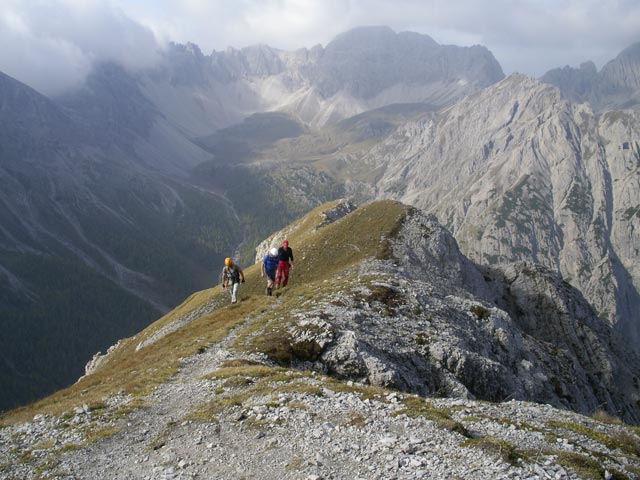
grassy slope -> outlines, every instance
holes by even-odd
[[[114,168],[104,171],[110,181],[89,183],[84,189],[68,189],[52,204],[45,188],[31,193],[31,200],[40,222],[61,241],[42,234],[37,240],[23,234],[24,243],[36,251],[7,250],[0,244],[0,263],[10,271],[16,273],[33,294],[28,298],[11,288],[0,273],[0,328],[4,333],[0,339],[0,410],[28,402],[68,385],[82,374],[84,365],[96,351],[105,349],[119,339],[133,334],[148,325],[160,315],[161,311],[116,283],[116,272],[100,250],[123,265],[148,277],[150,285],[142,284],[141,290],[166,306],[175,306],[191,292],[206,286],[214,278],[210,266],[217,264],[242,236],[241,226],[215,197],[177,183],[165,185],[153,177],[129,176]],[[66,242],[81,250],[104,270],[104,274],[88,266],[62,243]],[[175,207],[167,206],[172,191],[181,196]],[[82,231],[82,236],[61,212],[68,212]],[[45,182],[46,178],[34,174],[32,181]],[[3,212],[2,219],[13,219],[8,212]],[[10,228],[14,226],[11,222],[3,223]]]
[[[221,340],[230,329],[266,311],[273,299],[263,296],[264,282],[259,273],[259,264],[244,269],[248,281],[242,286],[239,304],[223,306],[136,352],[136,346],[166,324],[199,307],[213,296],[228,299],[218,286],[214,288],[194,293],[178,307],[138,334],[122,341],[104,366],[94,374],[65,389],[30,405],[8,412],[2,416],[1,423],[11,423],[32,418],[35,413],[42,412],[57,414],[67,411],[76,405],[84,403],[100,403],[104,396],[123,390],[135,394],[143,394],[178,370],[179,359],[195,353],[200,349]],[[285,302],[292,301],[312,284],[329,280],[339,272],[346,271],[363,259],[370,257],[384,257],[388,255],[387,239],[396,231],[408,208],[396,202],[384,201],[370,204],[331,224],[315,231],[315,227],[323,220],[321,213],[334,203],[326,204],[315,209],[297,221],[289,237],[296,259],[290,286],[283,292]]]

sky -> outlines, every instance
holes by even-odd
[[[590,59],[600,68],[627,47],[640,41],[640,0],[0,0],[0,70],[48,95],[55,95],[80,84],[97,61],[113,60],[133,70],[154,66],[168,42],[195,43],[206,54],[229,47],[240,48],[257,44],[288,50],[327,44],[338,34],[358,26],[385,25],[396,31],[412,31],[429,35],[439,43],[463,46],[484,45],[493,53],[507,75],[517,71],[537,78],[552,68],[567,66],[577,67]]]

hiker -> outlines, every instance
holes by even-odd
[[[231,258],[227,257],[224,261],[224,266],[221,275],[222,288],[224,292],[228,288],[231,295],[231,303],[235,304],[237,301],[237,295],[240,283],[244,283],[245,279],[243,271],[236,265],[234,263]]]
[[[293,268],[294,259],[292,249],[288,246],[289,244],[288,240],[284,239],[282,242],[282,246],[278,249],[278,253],[279,261],[276,273],[276,288],[285,287],[287,286],[290,268]]]
[[[267,278],[267,286],[265,291],[266,295],[271,296],[274,283],[279,260],[278,259],[278,250],[274,247],[269,250],[269,251],[263,258],[261,268],[261,276]]]

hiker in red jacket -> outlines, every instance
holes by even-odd
[[[294,259],[292,249],[288,246],[289,242],[285,239],[282,243],[282,246],[278,250],[278,256],[279,260],[277,269],[275,283],[276,281],[276,288],[286,287],[288,282],[290,268],[292,270]]]

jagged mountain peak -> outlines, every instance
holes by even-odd
[[[5,473],[27,476],[36,469],[89,478],[100,472],[101,478],[138,477],[161,471],[170,474],[177,468],[199,475],[232,478],[239,460],[230,453],[238,448],[249,455],[241,461],[243,473],[260,471],[261,478],[281,478],[294,458],[302,455],[305,475],[345,477],[355,472],[413,478],[418,467],[438,479],[473,468],[480,478],[522,475],[534,469],[579,468],[566,461],[554,435],[569,436],[573,443],[604,453],[593,467],[631,471],[640,465],[633,453],[633,431],[622,425],[609,425],[566,411],[523,401],[531,400],[590,413],[602,407],[638,422],[638,384],[615,385],[615,377],[637,378],[638,359],[618,349],[616,340],[575,291],[534,266],[514,265],[497,273],[477,267],[461,255],[454,239],[432,216],[396,202],[380,201],[353,210],[345,201],[322,205],[275,235],[273,241],[287,235],[296,257],[290,285],[273,297],[264,296],[258,265],[244,267],[247,282],[241,285],[240,302],[234,306],[218,287],[192,294],[182,305],[140,333],[122,341],[94,361],[92,370],[73,387],[3,417],[2,444],[12,447],[3,454]],[[479,449],[468,438],[494,442],[524,458],[496,471],[495,450]],[[370,458],[365,465],[350,461],[352,447],[329,454],[327,439],[332,446],[358,444]],[[10,460],[37,444],[44,455],[56,454],[55,466],[39,464],[39,453],[15,463]],[[428,452],[456,453],[445,471],[421,460]],[[397,452],[403,460],[389,465],[382,452]],[[566,338],[554,338],[546,329],[555,322]],[[573,320],[564,309],[582,308],[581,320]],[[105,458],[118,459],[118,469],[105,469]],[[512,303],[510,312],[492,300],[493,296]],[[594,431],[587,443],[577,435]],[[12,422],[28,417],[31,421],[10,426]],[[537,457],[521,455],[526,451],[539,451]],[[531,435],[531,428],[550,435]],[[518,315],[529,313],[521,326]],[[473,398],[483,398],[497,403],[477,402]],[[423,395],[455,398],[425,399]],[[420,448],[429,439],[429,449]],[[265,443],[281,448],[263,448]]]
[[[188,55],[198,58],[203,58],[204,56],[200,48],[197,44],[190,42],[184,44],[175,42],[169,42],[167,47],[167,51],[174,54],[182,53]]]
[[[437,47],[438,45],[432,38],[427,35],[414,32],[403,32],[397,33],[388,26],[360,26],[339,34],[327,44],[326,49],[336,49],[340,50],[358,48],[374,49],[379,48],[388,48],[393,45],[398,43],[402,38],[410,38],[421,42],[426,45]]]
[[[468,47],[442,46],[426,35],[410,32],[396,33],[388,27],[360,27],[339,35],[324,47],[304,48],[289,52],[262,45],[256,45],[240,49],[230,48],[204,57],[187,52],[185,46],[174,46],[167,51],[167,60],[147,76],[142,77],[148,95],[167,117],[195,136],[210,134],[219,128],[235,123],[256,112],[279,110],[290,113],[311,126],[321,126],[334,123],[367,110],[397,103],[429,103],[440,106],[452,104],[458,99],[504,77],[502,69],[489,50],[479,46]],[[183,90],[182,86],[196,89],[196,95]]]
[[[596,111],[636,107],[640,101],[640,42],[632,45],[623,50],[616,58],[610,61],[598,72],[593,62],[584,62],[578,69],[570,67],[552,69],[540,78],[544,81],[553,84],[559,87],[565,97],[574,102],[582,103],[589,102]]]
[[[637,98],[640,88],[640,41],[622,51],[617,57],[608,63],[602,68],[601,73],[604,93],[630,93],[635,92]]]
[[[625,58],[632,59],[636,61],[640,61],[640,42],[636,42],[623,50],[618,56],[617,58]]]
[[[322,95],[326,97],[334,94],[342,88],[355,97],[371,98],[385,89],[399,83],[408,85],[441,81],[465,81],[480,86],[485,86],[503,78],[502,69],[489,52],[460,47],[444,47],[439,45],[430,36],[405,32],[397,34],[389,27],[361,27],[340,35],[328,44],[319,62],[319,77],[317,85]],[[479,69],[474,67],[476,62],[483,65]]]

